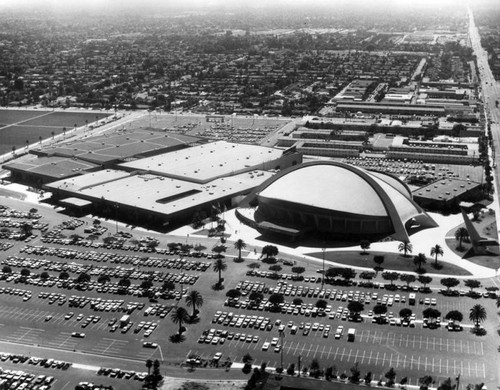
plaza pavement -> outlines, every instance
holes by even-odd
[[[464,276],[453,276],[459,279],[484,278],[489,278],[497,276],[497,270],[475,264],[455,254],[447,245],[445,240],[450,231],[454,232],[464,222],[461,214],[446,216],[434,213],[429,213],[439,226],[435,228],[421,230],[410,237],[413,248],[412,254],[423,253],[430,258],[430,248],[438,243],[443,248],[444,254],[438,261],[457,265],[469,271],[472,275]],[[242,254],[245,258],[256,259],[260,258],[261,248],[268,244],[259,238],[260,234],[255,230],[242,223],[236,218],[234,210],[230,210],[219,216],[226,221],[226,229],[225,233],[230,235],[229,241],[233,242],[241,238],[247,245],[246,250]],[[293,248],[272,243],[278,248],[280,254],[287,254],[297,257],[301,257],[311,262],[322,264],[322,260],[315,257],[307,256],[305,253],[320,252],[323,248],[313,247],[299,247]],[[400,254],[398,248],[400,241],[389,241],[387,242],[375,242],[370,245],[370,250]],[[196,237],[207,237],[196,235],[196,230],[187,225],[170,233],[175,235],[189,237],[190,242],[196,241]],[[360,252],[360,245],[348,247],[325,248],[327,252],[344,251]],[[346,265],[330,261],[325,261],[330,266],[344,266]],[[443,277],[442,274],[426,273],[430,276]],[[353,266],[352,268],[360,270],[366,270],[366,268]]]

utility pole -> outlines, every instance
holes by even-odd
[[[298,377],[300,377],[301,369],[301,354],[299,354],[298,357]]]
[[[459,390],[460,389],[459,385],[460,387],[460,372],[456,378],[457,383],[456,386],[456,390]]]
[[[284,344],[283,346],[284,331],[280,331],[281,345],[281,357],[280,366],[283,371],[283,352]]]

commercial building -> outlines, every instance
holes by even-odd
[[[118,165],[116,169],[109,169],[91,173],[46,184],[45,188],[53,193],[55,200],[66,203],[70,208],[76,198],[91,202],[91,208],[95,214],[121,219],[139,225],[152,225],[169,229],[192,222],[196,217],[206,218],[216,209],[217,211],[236,206],[245,195],[274,175],[276,170],[302,163],[302,155],[293,150],[283,151],[265,147],[234,144],[226,142],[215,142]],[[68,198],[72,198],[71,203],[64,201]]]
[[[242,204],[242,208],[237,210],[237,215],[241,221],[257,229],[263,234],[272,234],[297,238],[311,236],[320,239],[335,239],[353,241],[364,239],[378,239],[389,236],[400,241],[409,241],[409,236],[415,227],[423,228],[438,226],[412,199],[411,193],[407,186],[395,177],[378,172],[372,172],[343,163],[331,161],[313,161],[287,169],[272,177],[251,193]]]

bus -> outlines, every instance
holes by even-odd
[[[409,297],[408,301],[409,305],[415,305],[416,301],[416,294],[412,293],[408,295],[410,296]]]
[[[354,328],[350,328],[348,331],[348,336],[347,340],[352,342],[353,341],[355,340],[355,330]]]

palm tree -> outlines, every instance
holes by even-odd
[[[63,127],[62,131],[63,129],[63,135],[65,138],[66,132],[66,127]]]
[[[238,239],[234,244],[235,249],[237,249],[239,253],[238,256],[238,260],[241,260],[241,253],[242,249],[246,248],[246,244],[242,239]]]
[[[470,320],[475,323],[476,328],[479,328],[480,324],[480,323],[485,321],[487,317],[486,311],[484,307],[478,304],[475,304],[470,310],[469,316],[469,320]]]
[[[187,321],[189,319],[189,315],[185,308],[178,306],[172,313],[172,320],[175,324],[179,324],[179,329],[178,334],[180,335],[182,332],[182,327],[183,323]]]
[[[426,257],[424,253],[420,253],[414,257],[414,265],[415,263],[418,267],[419,272],[422,269],[421,266],[426,263]]]
[[[152,360],[148,359],[146,361],[146,366],[148,370],[148,375],[150,375],[150,371],[153,365],[153,364]]]
[[[218,272],[219,274],[219,279],[218,284],[221,285],[222,283],[221,272],[226,270],[227,268],[227,266],[224,260],[219,258],[220,259],[216,259],[213,265],[213,268],[214,272]]]
[[[191,290],[186,297],[186,303],[188,307],[193,307],[193,313],[192,317],[194,318],[196,314],[196,308],[202,307],[203,303],[203,298],[200,292],[199,292],[195,290]]]
[[[431,249],[430,254],[431,256],[435,256],[435,265],[437,265],[437,259],[438,255],[441,256],[443,256],[443,252],[444,253],[442,248],[439,244],[435,244]]]
[[[461,250],[463,250],[462,243],[463,240],[469,237],[469,234],[466,228],[464,227],[459,227],[455,232],[455,236],[456,240],[459,240],[459,245],[458,249]]]
[[[53,131],[51,131],[52,140],[54,140],[55,132]]]
[[[401,253],[402,250],[404,253],[404,257],[408,256],[407,255],[407,253],[412,253],[412,248],[413,250],[412,244],[408,241],[404,241],[399,244],[398,249]]]

